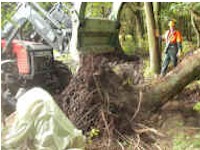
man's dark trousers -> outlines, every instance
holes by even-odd
[[[168,48],[166,53],[165,54],[164,63],[163,61],[161,72],[162,75],[165,75],[169,64],[171,59],[172,62],[174,67],[176,67],[177,63],[177,56],[178,48],[177,44],[170,44]]]

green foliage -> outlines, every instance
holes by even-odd
[[[93,138],[99,135],[100,132],[99,129],[94,128],[90,130],[92,131],[89,132],[89,137],[92,138]]]
[[[148,46],[147,42],[149,41],[145,40],[142,40],[142,48],[139,48],[138,45],[133,38],[133,36],[129,34],[125,35],[125,41],[122,41],[122,35],[119,36],[119,37],[123,51],[128,55],[134,55],[132,54],[144,56],[145,55],[148,53]]]
[[[198,102],[194,105],[193,109],[198,112],[200,113],[200,102]],[[200,99],[199,98],[199,100],[200,100]]]
[[[174,2],[176,3],[171,3],[170,10],[170,12],[171,10],[174,14],[179,13],[179,17],[181,15],[187,15],[187,12],[191,10],[200,10],[200,3],[196,2],[192,3],[178,2]],[[180,12],[181,10],[181,14]]]
[[[12,16],[16,13],[17,9],[17,5],[21,4],[20,3],[10,2],[5,2],[1,3],[1,9],[2,7],[1,12],[2,16],[1,21],[1,28],[5,27],[3,26],[8,22],[6,21],[10,21],[12,22],[11,20]],[[29,36],[33,31],[32,25],[31,25],[29,21],[28,23],[24,24],[26,25],[22,27],[24,28],[22,28],[20,33],[22,34],[22,39],[26,40],[27,36],[28,38]],[[53,3],[47,2],[40,2],[39,5],[44,8],[44,9],[48,11],[53,5]]]
[[[100,130],[96,128],[92,128],[88,134],[88,143],[91,144],[92,144],[92,140],[97,137],[99,136],[100,132]]]
[[[6,23],[6,22],[10,20],[15,11],[17,4],[16,2],[1,2],[1,29]]]
[[[180,2],[169,2],[165,3],[162,3],[161,16],[162,19],[167,20],[171,18],[175,18],[173,17],[179,18],[177,17],[188,15],[189,11],[192,10],[200,10],[200,3],[196,2],[192,3]]]
[[[113,70],[116,74],[119,74],[120,72],[121,71],[119,66],[115,66],[114,65]]]
[[[191,51],[191,50],[195,50],[196,48],[196,44],[195,46],[192,42],[184,41],[183,42],[182,46],[183,44],[183,53],[185,54]]]
[[[16,11],[17,7],[17,5],[20,3],[14,2],[2,2],[1,5],[1,27],[3,27],[7,21],[9,21]],[[54,3],[50,2],[39,2],[38,4],[42,7],[47,11],[52,7],[55,2]]]
[[[152,72],[150,68],[150,64],[149,60],[144,60],[144,67],[143,72],[144,78],[149,78],[153,77],[154,73]]]
[[[125,35],[125,41],[122,41],[122,39],[121,35],[119,36],[121,43],[121,45],[123,49],[126,54],[130,55],[134,53],[134,49],[136,48],[136,44],[134,43],[133,38],[131,35]]]
[[[200,148],[200,133],[198,133],[194,135],[193,136],[193,137],[190,136],[183,133],[180,133],[174,137],[173,144],[173,150],[199,150]]]
[[[86,11],[85,13],[86,17],[97,18],[107,18],[109,15],[111,11],[112,5],[112,3],[110,2],[88,2],[87,4]]]
[[[124,80],[123,81],[122,85],[123,84],[124,85],[128,85],[129,86],[133,85],[133,79],[132,79],[129,77]]]
[[[181,29],[183,25],[182,24],[178,24],[180,23],[179,21],[181,17],[185,17],[189,19],[190,19],[190,11],[193,10],[199,11],[200,9],[200,3],[196,2],[191,3],[181,2],[169,2],[165,3],[161,3],[161,10],[159,18],[161,20],[162,24],[162,32],[163,32],[168,28],[167,24],[169,20],[173,18],[173,19],[177,20],[177,27],[181,27]],[[188,20],[189,22],[191,21],[189,20]]]
[[[131,34],[133,36],[135,32],[135,15],[133,11],[133,8],[132,10],[130,5],[134,4],[132,3],[125,3],[123,6],[120,16],[120,22],[125,34]]]
[[[57,50],[55,50],[53,51],[55,59],[55,60],[60,61],[68,67],[72,73],[73,74],[75,74],[77,70],[78,65],[77,62],[75,62],[69,54],[69,53],[60,54]]]
[[[48,11],[52,8],[55,3],[56,2],[38,2],[39,5],[47,11]]]
[[[5,25],[8,20],[9,22],[16,11],[17,7],[17,5],[20,3],[10,2],[2,2],[1,5],[1,28]],[[31,24],[29,23],[25,23],[27,24],[23,27],[22,31],[23,35],[22,34],[23,38],[21,39],[26,39],[31,32],[32,34],[33,29]],[[53,6],[56,2],[39,2],[38,4],[47,11],[49,11]],[[64,4],[68,6],[71,7],[71,3],[67,2]],[[66,9],[65,11],[67,11]]]

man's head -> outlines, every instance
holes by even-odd
[[[168,24],[168,25],[170,28],[171,29],[175,28],[175,21],[174,20],[170,20]]]

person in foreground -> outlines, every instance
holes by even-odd
[[[34,87],[28,91],[18,99],[16,111],[15,121],[12,127],[3,139],[1,149],[4,150],[20,150],[24,149],[45,150],[81,150],[85,149],[85,137],[82,133],[82,131],[77,129],[72,123],[64,114],[55,102],[51,95],[43,89],[38,87]]]

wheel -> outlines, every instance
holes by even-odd
[[[9,60],[5,60],[3,61],[5,62],[1,61],[1,106],[3,114],[8,115],[15,111],[16,103],[15,94],[16,94],[18,90],[18,86],[20,85],[18,81],[18,76],[16,63],[14,63],[14,61]]]
[[[70,70],[66,65],[61,62],[57,61],[55,61],[53,66],[54,70],[54,74],[57,79],[57,88],[61,93],[64,89],[69,83],[72,77],[72,74]]]

